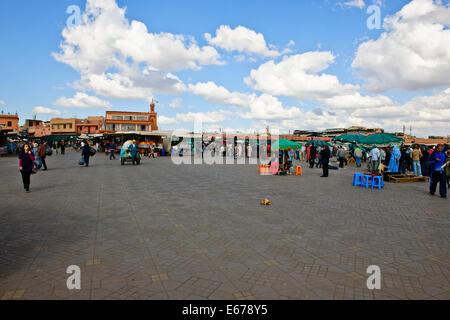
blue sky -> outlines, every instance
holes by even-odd
[[[440,43],[449,38],[448,1],[419,0],[409,1],[350,0],[274,1],[249,0],[241,1],[198,1],[89,0],[91,8],[101,8],[102,12],[75,28],[68,28],[66,22],[70,15],[66,11],[69,6],[78,5],[83,15],[87,5],[85,0],[31,1],[3,0],[0,5],[0,109],[13,113],[17,111],[23,120],[36,114],[40,118],[104,115],[105,110],[147,111],[150,98],[157,98],[161,129],[191,128],[193,119],[201,119],[206,129],[256,130],[268,125],[280,128],[284,131],[298,129],[319,129],[352,125],[381,126],[393,131],[399,131],[403,124],[412,125],[418,135],[447,134],[450,95],[448,75],[450,54],[449,43]],[[367,7],[374,4],[379,7],[382,19],[398,16],[389,29],[372,30],[367,27]],[[117,35],[88,37],[94,28],[106,30],[112,26],[118,29]],[[80,51],[71,56],[62,53],[60,46],[64,41]],[[130,31],[132,20],[144,24],[148,30],[135,29],[134,33]],[[254,40],[256,48],[262,38],[266,47],[253,50],[244,44]],[[228,102],[233,94],[238,94],[249,104]],[[177,44],[173,37],[183,35],[183,48],[173,49]],[[155,56],[151,48],[167,49],[167,57],[162,54]],[[187,49],[194,45],[201,52],[194,54]],[[422,30],[420,26],[431,17],[430,25]],[[299,81],[299,88],[291,88],[291,80]],[[96,44],[103,41],[103,48],[95,53]],[[432,29],[432,23],[443,25],[440,30]],[[151,67],[150,76],[144,72],[145,67]],[[125,71],[129,67],[137,68],[131,73]],[[166,79],[168,73],[178,80]],[[439,66],[430,65],[439,58]],[[206,90],[196,90],[208,83]],[[425,52],[430,44],[434,51]],[[425,69],[414,71],[423,64]],[[211,34],[209,42],[204,33]],[[70,33],[63,37],[63,29]],[[121,17],[120,8],[126,8]],[[120,64],[112,62],[115,56]],[[85,52],[93,50],[94,56]],[[421,59],[411,59],[417,54]],[[106,47],[116,43],[112,49]]]

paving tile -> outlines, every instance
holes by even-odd
[[[303,177],[260,177],[255,166],[174,166],[168,158],[144,159],[140,167],[124,167],[101,156],[92,158],[92,166],[87,170],[76,165],[79,154],[69,149],[65,156],[55,155],[47,160],[50,170],[32,177],[32,192],[24,203],[18,173],[8,169],[17,163],[14,157],[0,158],[0,176],[12,183],[0,185],[0,194],[4,195],[0,220],[0,298],[9,299],[207,299],[449,299],[450,259],[448,223],[448,205],[427,196],[427,184],[386,184],[386,189],[378,192],[352,187],[351,182],[355,168],[333,171],[327,180],[320,180],[321,170],[305,168]],[[81,266],[82,290],[68,290],[66,268],[71,265]],[[381,290],[367,290],[367,268],[377,264],[381,270]],[[271,207],[261,207],[258,202],[267,197],[273,202]],[[150,186],[149,181],[165,181]]]

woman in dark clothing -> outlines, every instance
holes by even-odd
[[[89,166],[90,148],[90,147],[87,141],[85,141],[82,150],[82,155],[84,158],[86,168],[87,167]]]
[[[25,144],[22,151],[19,156],[19,167],[22,177],[24,188],[27,193],[29,193],[30,182],[30,178],[34,165],[34,161],[35,159],[32,153],[28,144]]]
[[[392,149],[390,148],[384,148],[386,155],[384,165],[388,167],[390,162],[391,154]]]

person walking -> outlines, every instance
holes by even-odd
[[[331,155],[329,147],[326,145],[322,148],[321,152],[321,156],[323,175],[320,177],[328,177],[329,175],[329,162]]]
[[[133,140],[133,142],[128,148],[128,152],[129,152],[132,159],[132,164],[134,165],[136,161],[136,158],[138,150],[136,142],[136,140]]]
[[[373,172],[378,170],[379,161],[381,154],[381,153],[377,146],[376,146],[370,151],[371,165],[371,171]]]
[[[46,171],[48,169],[46,163],[45,158],[46,160],[46,143],[44,142],[40,144],[38,148],[38,157],[41,159],[44,169],[42,170]]]
[[[23,185],[26,192],[29,193],[30,191],[30,179],[34,166],[34,162],[35,158],[31,151],[31,150],[28,144],[25,144],[22,151],[19,155],[19,169],[21,173],[22,177]]]
[[[314,166],[314,164],[317,152],[316,150],[317,150],[313,143],[310,148],[310,153],[309,158],[310,168],[313,168]]]
[[[294,150],[292,150],[289,146],[288,148],[288,152],[289,160],[291,161],[292,167],[294,164],[294,157],[295,153]]]
[[[115,157],[115,153],[116,145],[114,140],[110,145],[109,147],[110,149],[109,148],[110,156],[110,160],[116,159]]]
[[[405,146],[402,146],[400,150],[401,155],[400,160],[399,167],[399,171],[401,174],[405,174],[407,170],[407,159],[409,158],[409,154],[407,154],[407,150],[406,150]]]
[[[380,152],[380,154],[378,168],[380,172],[384,172],[383,171],[385,168],[384,161],[385,163],[386,157],[386,153],[383,148],[379,148]]]
[[[363,155],[363,153],[361,149],[362,148],[356,148],[354,152],[355,159],[356,163],[356,168],[361,167],[361,159]]]
[[[63,139],[61,142],[61,155],[64,155],[65,153],[65,142]]]
[[[444,169],[444,172],[446,176],[447,180],[447,187],[450,188],[450,150],[448,147],[445,151],[447,155],[446,161],[446,165]]]
[[[420,161],[423,155],[422,154],[418,145],[415,145],[413,151],[410,152],[410,157],[412,162],[414,174],[417,176],[422,176],[421,167]]]
[[[322,168],[322,165],[321,152],[323,148],[324,147],[318,146],[317,150],[317,154],[318,162],[316,164],[316,168]]]
[[[443,153],[443,148],[442,144],[438,144],[435,151],[431,154],[429,159],[432,163],[432,169],[430,187],[430,195],[434,196],[438,183],[441,185],[439,190],[441,198],[446,199],[447,197],[447,185],[446,176],[444,172],[444,169],[446,165],[446,156],[444,152]]]
[[[343,147],[341,147],[337,152],[337,156],[339,163],[339,168],[344,168],[345,151]]]
[[[85,165],[87,168],[89,165],[90,151],[90,147],[86,140],[82,148],[82,155],[84,159]]]

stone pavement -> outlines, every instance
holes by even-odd
[[[194,165],[174,166],[169,158],[144,159],[141,166],[121,166],[118,161],[108,161],[104,154],[96,154],[89,168],[77,166],[79,154],[69,150],[67,155],[54,155],[48,158],[49,171],[32,176],[31,193],[27,194],[23,191],[16,157],[0,158],[0,299],[325,299],[450,299],[449,201],[427,195],[427,183],[399,184],[386,183],[385,190],[371,190],[351,187],[354,168],[330,172],[329,179],[319,178],[321,170],[304,167],[304,176],[258,176],[256,165]],[[378,265],[381,269],[381,290],[368,290],[366,284],[368,265]],[[81,290],[67,290],[68,265],[78,265],[81,269]],[[271,207],[260,206],[259,202],[267,197],[273,202]]]

